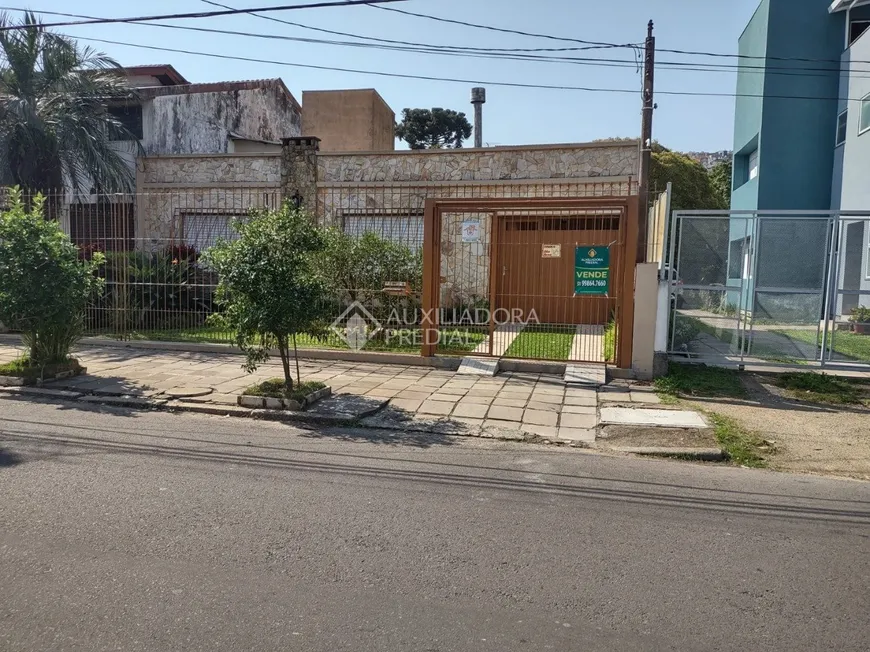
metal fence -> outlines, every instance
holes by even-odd
[[[221,239],[237,238],[232,221],[248,216],[250,209],[279,207],[282,198],[279,188],[242,187],[234,188],[172,188],[148,192],[72,197],[69,192],[48,193],[45,204],[46,218],[58,220],[86,259],[99,250],[107,258],[99,273],[105,280],[104,288],[87,309],[86,334],[120,338],[201,342],[232,342],[234,334],[216,325],[210,316],[220,310],[215,300],[218,277],[202,262],[202,253]],[[335,332],[325,340],[300,339],[301,346],[353,348],[419,353],[422,345],[421,314],[424,236],[424,209],[427,198],[539,198],[625,196],[634,190],[633,182],[598,182],[591,178],[588,183],[550,181],[435,184],[424,182],[319,184],[316,205],[310,208],[322,226],[332,228],[332,247],[323,262],[335,290],[329,311],[335,315]],[[440,266],[443,282],[440,306],[451,314],[460,314],[467,308],[490,307],[489,213],[445,222],[440,240],[443,244]],[[501,353],[526,357],[570,359],[576,320],[567,315],[552,319],[539,338],[524,336],[511,352],[508,344]],[[446,323],[438,347],[439,354],[466,354],[478,350],[486,338],[487,324],[450,324]],[[587,235],[610,230],[608,217],[552,211],[548,216],[538,213],[535,218],[580,227]],[[603,335],[611,310],[605,298],[597,324],[602,330],[594,351],[582,352],[583,359],[607,360]],[[477,244],[461,244],[461,223],[475,220],[482,226]],[[528,275],[539,275],[537,292],[547,293],[546,270],[528,269]],[[357,340],[349,341],[348,333],[360,324],[364,320]],[[602,234],[593,244],[610,244]],[[541,342],[540,346],[525,345],[524,341]]]
[[[670,227],[673,233],[668,260],[674,261],[669,282],[671,307],[669,338],[669,354],[717,363],[767,363],[870,364],[870,294],[870,212],[726,211],[673,212]]]

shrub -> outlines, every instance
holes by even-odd
[[[25,208],[20,191],[16,189],[10,191],[8,210],[0,214],[0,320],[11,328],[21,331],[24,344],[29,348],[29,357],[34,366],[65,362],[72,347],[82,333],[84,312],[90,298],[103,283],[94,273],[105,258],[99,251],[90,252],[91,260],[82,260],[78,249],[55,221],[45,220],[43,216],[44,199],[40,196],[34,199],[30,212]]]
[[[220,275],[216,301],[225,311],[218,317],[224,326],[236,332],[236,342],[246,355],[245,369],[250,372],[269,358],[269,349],[277,347],[281,358],[287,392],[293,392],[293,381],[290,371],[290,347],[292,342],[295,355],[295,337],[299,332],[322,336],[325,330],[320,325],[328,315],[326,298],[327,288],[319,273],[317,255],[323,252],[326,243],[323,231],[317,228],[309,214],[286,203],[280,209],[255,211],[246,219],[236,221],[234,225],[240,237],[233,241],[222,241],[204,253],[203,262]],[[301,380],[297,357],[297,380]]]
[[[376,301],[388,304],[393,297],[385,297],[382,290],[388,281],[405,281],[409,283],[413,294],[419,294],[422,289],[422,250],[415,252],[406,246],[372,232],[366,232],[360,237],[354,237],[337,229],[329,229],[326,233],[326,247],[320,263],[320,268],[328,285],[345,302],[359,301],[367,306],[373,306]]]
[[[860,324],[870,323],[870,307],[853,307],[850,313],[849,321],[855,323],[862,323]]]

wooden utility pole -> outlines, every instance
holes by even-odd
[[[645,43],[642,120],[641,134],[640,167],[638,180],[639,222],[639,235],[636,259],[638,263],[645,262],[647,249],[649,200],[650,188],[650,176],[651,166],[653,113],[655,108],[654,97],[655,39],[653,35],[654,21],[650,20],[648,24],[648,35]]]

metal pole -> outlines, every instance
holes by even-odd
[[[839,266],[837,252],[838,248],[836,244],[839,233],[839,221],[837,217],[832,217],[829,222],[828,236],[829,240],[828,263],[828,270],[823,297],[824,301],[823,314],[823,321],[820,325],[821,338],[817,337],[816,341],[820,343],[819,359],[820,366],[824,367],[826,360],[826,351],[828,344],[829,327],[831,326],[831,308],[832,290],[836,287],[833,282],[839,272]]]
[[[649,195],[652,143],[653,112],[655,108],[654,95],[655,38],[653,34],[654,21],[650,20],[648,24],[648,34],[645,44],[643,91],[643,102],[640,149],[640,167],[638,180],[639,224],[639,235],[636,262],[641,263],[646,261],[646,248],[648,233],[647,220],[649,208]]]

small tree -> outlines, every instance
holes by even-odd
[[[10,207],[0,214],[0,321],[13,329],[20,331],[32,365],[39,366],[65,362],[74,344],[81,336],[87,303],[103,282],[94,274],[104,258],[100,252],[93,253],[89,261],[82,260],[78,249],[55,221],[45,220],[43,216],[44,199],[37,195],[29,212],[25,207],[21,192],[16,188],[9,192]]]
[[[410,149],[461,148],[463,141],[472,135],[472,127],[464,113],[442,108],[424,109],[414,109],[404,108],[401,121],[396,128],[396,136],[408,143]]]
[[[290,352],[292,343],[299,381],[299,369],[296,345],[296,334],[320,332],[318,326],[327,315],[326,286],[318,274],[315,256],[325,247],[325,237],[308,214],[285,203],[280,209],[255,211],[248,218],[235,221],[234,227],[240,238],[230,241],[222,241],[205,252],[202,261],[220,275],[216,298],[223,311],[218,318],[236,333],[236,343],[246,355],[246,370],[251,372],[268,359],[270,349],[277,348],[281,358],[287,395],[294,389],[290,368]]]
[[[712,185],[715,193],[718,198],[721,210],[730,208],[732,187],[732,173],[733,167],[731,159],[716,164],[709,172]]]

